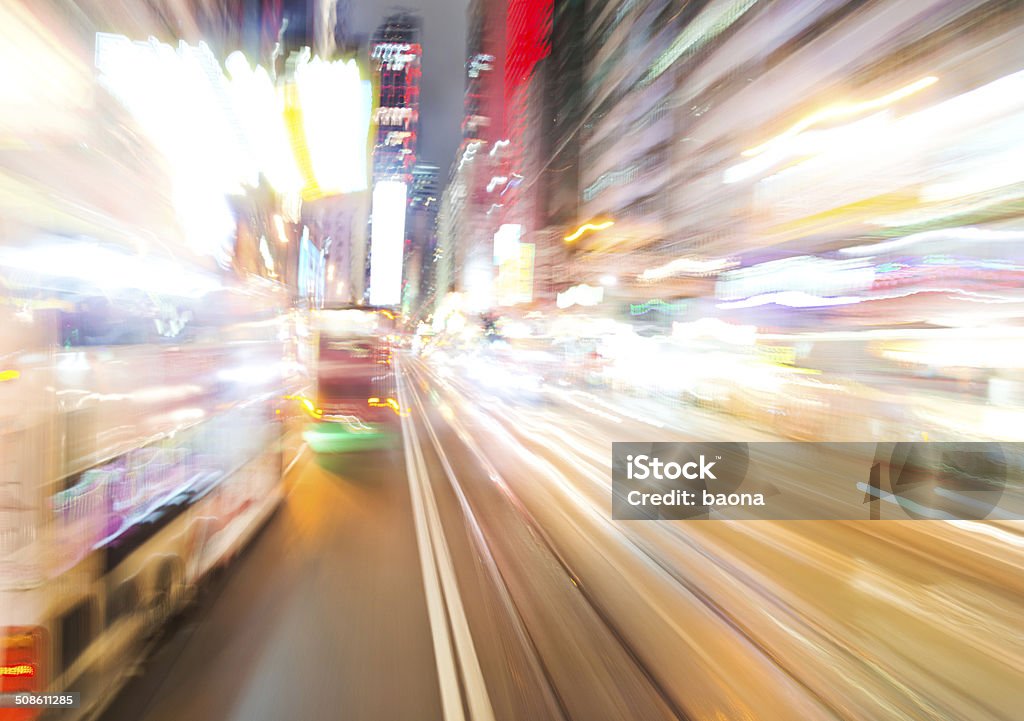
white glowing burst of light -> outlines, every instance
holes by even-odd
[[[587,307],[598,305],[603,301],[605,290],[603,286],[592,286],[585,284],[581,284],[570,288],[564,292],[558,294],[556,299],[557,307],[564,309],[576,305]]]
[[[247,151],[257,162],[270,184],[279,192],[297,192],[301,190],[303,181],[295,162],[284,118],[284,102],[268,73],[262,66],[251,67],[243,53],[237,51],[228,56],[225,66],[230,76],[229,95],[236,110],[239,123],[243,132]]]
[[[1018,71],[929,107],[885,122],[881,120],[854,139],[841,136],[842,128],[829,131],[834,140],[808,160],[787,167],[759,182],[759,205],[776,206],[775,222],[802,217],[890,193],[905,192],[909,187],[920,188],[919,200],[925,203],[947,203],[1007,190],[1024,180],[1024,144],[1020,140],[1024,125],[1024,71]],[[888,98],[900,99],[935,80],[930,76],[887,96],[867,103],[874,108]],[[735,181],[762,171],[763,166],[735,165],[726,179]],[[777,139],[744,153],[747,157],[768,151],[782,141]],[[787,143],[796,139],[788,130],[783,140]]]
[[[847,256],[862,257],[894,252],[916,246],[926,246],[930,244],[947,243],[959,244],[1017,242],[1024,241],[1024,230],[1010,229],[995,229],[971,227],[956,227],[922,232],[892,240],[843,248],[839,252]]]
[[[194,252],[215,257],[223,266],[229,260],[232,248],[234,221],[225,199],[226,195],[241,193],[244,185],[254,185],[260,171],[255,159],[246,152],[231,105],[227,80],[207,45],[192,46],[182,43],[175,49],[158,41],[134,42],[122,36],[98,33],[96,37],[96,62],[100,81],[127,109],[167,162],[173,182],[173,201],[187,240]]]
[[[751,158],[728,168],[723,175],[723,183],[728,184],[736,183],[762,174],[783,163],[832,151],[841,148],[849,149],[858,146],[864,147],[873,143],[878,136],[887,130],[892,117],[891,112],[884,111],[850,124],[825,130],[806,130],[796,135],[783,137],[777,141],[767,144],[764,150]]]
[[[356,60],[328,62],[315,57],[308,61],[304,59],[296,65],[295,79],[302,111],[303,127],[315,177],[321,193],[328,194],[356,192],[367,188],[367,155],[366,144],[369,132],[372,100],[372,89],[369,81],[362,80]]]
[[[500,264],[519,255],[519,248],[522,231],[522,226],[518,224],[502,224],[493,236],[494,244],[494,250],[493,255],[495,264]]]
[[[0,248],[0,267],[29,272],[52,278],[69,278],[93,284],[99,290],[137,289],[156,294],[183,297],[201,297],[222,287],[216,278],[206,274],[190,271],[176,263],[153,256],[141,256],[123,253],[97,243],[64,241],[21,247]]]
[[[794,292],[822,296],[834,296],[851,292],[871,289],[875,278],[873,266],[865,260],[857,259],[834,260],[809,256],[799,256],[762,263],[745,268],[727,272],[720,277],[716,285],[716,296],[722,300],[731,301],[776,292]]]
[[[784,291],[763,294],[740,300],[720,303],[716,306],[720,309],[732,309],[751,308],[771,304],[794,308],[805,308],[847,305],[859,303],[871,298],[852,296],[824,297],[798,291]]]
[[[678,340],[686,340],[709,339],[737,345],[754,345],[757,335],[757,327],[752,325],[739,325],[708,317],[687,323],[681,322],[673,322],[672,337]]]
[[[660,280],[675,275],[695,275],[699,276],[715,274],[738,264],[736,260],[727,258],[707,258],[683,257],[674,260],[664,265],[648,269],[642,272],[640,276],[641,280],[648,281]]]
[[[407,188],[405,184],[397,181],[381,181],[375,184],[372,199],[372,224],[370,282],[370,301],[372,305],[387,306],[398,305],[401,301],[401,295]]]
[[[465,310],[475,313],[490,309],[495,304],[495,275],[493,266],[483,259],[475,259],[468,262],[464,272],[466,293],[465,302]]]

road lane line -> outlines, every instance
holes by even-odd
[[[611,486],[599,473],[584,470],[582,466],[588,464],[570,443],[563,448],[552,445],[539,436],[524,430],[513,423],[510,430],[505,427],[506,419],[500,420],[482,409],[475,408],[474,415],[523,460],[536,468],[544,475],[557,481],[554,485],[575,500],[581,510],[604,526],[612,525],[607,516],[584,491],[576,487],[570,480],[549,458],[531,451],[525,443],[532,442],[545,447],[557,456],[578,458],[581,465],[579,471],[610,492]],[[812,700],[831,710],[837,718],[841,716],[826,698],[795,675],[750,631],[729,614],[708,595],[678,574],[648,543],[622,528],[615,527],[627,542],[652,563],[656,571],[674,581],[687,593],[736,632],[767,660],[810,694]],[[648,668],[644,661],[602,606],[582,585],[569,563],[555,547],[554,542],[540,526],[529,510],[514,496],[510,496],[513,502],[562,566],[609,629],[613,633],[679,718],[689,718]],[[457,417],[445,417],[446,422],[498,483],[502,477]],[[692,640],[658,604],[651,608],[682,638],[694,645]],[[624,577],[628,577],[627,569],[607,555],[607,560]],[[566,521],[580,533],[585,533],[575,520],[565,515]]]
[[[303,455],[308,448],[307,443],[303,442],[296,454],[284,469],[282,472],[282,478],[286,477]]]
[[[420,492],[419,474],[411,447],[408,418],[402,417],[401,422],[403,446],[423,581],[441,697],[444,721],[464,721],[465,717],[451,640],[430,536],[428,531],[423,499]],[[400,373],[396,363],[395,373]]]
[[[436,565],[433,569],[434,584],[440,578],[440,586],[447,609],[471,721],[494,721],[494,714],[460,594],[451,553],[445,538],[435,496],[431,487],[421,444],[413,422],[408,416],[402,416],[403,436],[406,449],[406,460],[411,490],[413,485],[418,486],[420,513],[416,516],[417,526],[424,525],[424,538],[431,551]],[[410,408],[406,401],[405,384],[400,361],[396,359],[395,372],[398,377],[397,388],[399,404],[403,409]]]
[[[542,683],[541,691],[546,697],[550,708],[555,710],[560,718],[568,719],[569,715],[564,702],[557,690],[549,670],[542,660],[538,649],[532,637],[527,630],[517,606],[512,598],[477,519],[463,491],[448,457],[444,450],[429,418],[425,407],[419,396],[415,393],[413,398],[423,420],[424,426],[463,512],[485,568],[489,574],[519,640],[527,651],[535,672]]]
[[[666,708],[680,721],[689,721],[692,717],[676,700],[612,617],[607,610],[584,584],[568,560],[561,552],[552,538],[535,516],[510,489],[502,475],[456,417],[445,417],[446,421],[469,451],[475,456],[491,479],[502,487],[513,506],[580,592],[584,600],[645,678]],[[524,446],[498,423],[481,412],[476,418],[492,421],[496,432],[507,437],[509,446],[519,446],[524,461],[540,469],[544,478],[544,466],[549,470],[549,475],[560,478],[562,491],[568,493],[575,488],[555,466],[545,459],[529,454]],[[692,638],[682,628],[660,605],[651,605],[651,609],[660,616],[679,637],[692,642]],[[591,503],[575,500],[579,507],[614,529],[614,525]],[[627,579],[632,576],[621,563],[606,554],[604,559],[617,571],[619,576]],[[562,519],[582,537],[587,534],[577,521],[561,509]],[[707,658],[707,653],[701,653],[702,658]]]

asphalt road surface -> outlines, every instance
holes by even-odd
[[[705,413],[680,411],[575,389],[518,391],[469,379],[457,368],[404,357],[399,365],[402,417],[391,449],[341,455],[303,454],[290,472],[291,494],[242,556],[206,584],[197,603],[170,627],[162,643],[104,714],[104,721],[345,719],[406,720],[571,719],[575,721],[689,719],[793,721],[835,719],[867,721],[945,719],[1020,721],[1024,697],[1024,528],[1014,523],[862,521],[611,521],[610,442],[630,440],[768,440],[766,435]],[[789,460],[795,486],[811,489],[822,472]]]

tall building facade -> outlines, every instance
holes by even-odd
[[[949,245],[967,253],[967,236],[958,237],[953,207],[985,208],[962,164],[980,150],[982,130],[929,125],[967,101],[1021,67],[1022,57],[1015,49],[1024,8],[1018,3],[946,2],[802,3],[797,1],[689,3],[673,0],[601,2],[586,0],[580,122],[574,142],[580,149],[577,223],[609,218],[615,225],[570,243],[572,282],[593,284],[616,275],[618,301],[705,299],[713,313],[761,326],[810,327],[853,314],[847,303],[867,311],[883,307],[846,295],[834,300],[842,281],[840,248],[951,227]],[[770,263],[792,257],[812,259],[803,273]],[[918,122],[923,130],[913,141],[897,141],[899,131]],[[926,261],[912,252],[891,260],[911,268]],[[987,124],[985,110],[977,107],[962,114]],[[887,307],[909,309],[918,299],[890,300]],[[884,263],[875,268],[876,278],[890,270]],[[888,277],[886,288],[907,282]],[[971,222],[989,222],[981,211]]]
[[[525,158],[528,151],[526,136],[531,118],[530,107],[531,83],[538,63],[548,56],[550,49],[550,38],[553,0],[508,0],[506,8],[506,44],[503,92],[503,106],[505,118],[505,137],[501,139],[509,141],[504,151],[511,172],[517,172],[528,162]]]
[[[528,182],[527,172],[540,173],[544,148],[539,134],[544,124],[534,117],[541,104],[536,99],[543,95],[534,79],[539,65],[550,51],[552,0],[471,0],[468,15],[463,142],[454,161],[449,182],[457,189],[443,196],[445,220],[439,232],[440,253],[451,265],[452,287],[471,296],[474,308],[532,301],[534,252],[529,234],[538,228],[543,206],[543,184]],[[446,235],[458,227],[458,238]]]
[[[667,0],[644,4],[625,0],[615,3],[588,3],[587,15],[595,19],[585,29],[581,118],[577,140],[580,150],[578,224],[593,221],[614,220],[615,226],[583,238],[573,247],[578,282],[595,282],[596,277],[615,276],[619,288],[628,291],[631,279],[643,271],[647,249],[663,246],[667,232],[668,206],[674,194],[671,184],[671,159],[679,141],[674,124],[676,109],[673,96],[676,71],[651,72],[701,10],[701,4],[683,4]]]
[[[370,47],[371,63],[376,75],[378,102],[376,113],[377,131],[374,146],[374,180],[398,180],[407,183],[412,182],[412,170],[416,160],[419,119],[419,92],[422,50],[420,39],[422,21],[417,14],[401,12],[387,17],[374,33]]]
[[[440,168],[434,164],[418,163],[413,167],[409,198],[408,219],[408,238],[405,256],[403,311],[417,318],[428,315],[433,304],[437,242],[437,225],[440,200],[439,174]]]
[[[377,104],[375,121],[376,129],[373,146],[373,195],[371,215],[371,241],[367,272],[370,302],[377,305],[406,306],[410,285],[405,274],[407,270],[408,210],[414,165],[416,161],[422,48],[420,44],[422,21],[419,15],[405,10],[388,15],[374,33],[370,45],[370,60],[374,75]],[[417,276],[412,286],[420,284]]]
[[[504,0],[471,0],[467,8],[467,23],[464,108],[462,127],[462,141],[451,164],[445,189],[441,195],[438,222],[437,262],[434,303],[435,308],[442,306],[447,292],[468,294],[470,289],[487,291],[482,286],[490,283],[492,271],[486,232],[486,198],[480,180],[490,165],[489,148],[505,133],[501,80],[503,76],[505,28],[499,12]]]
[[[434,256],[434,290],[433,301],[430,310],[437,310],[449,293],[460,290],[456,270],[461,267],[460,248],[459,239],[465,236],[463,225],[468,217],[464,209],[466,198],[465,176],[453,166],[448,180],[441,195],[437,223],[437,245]]]

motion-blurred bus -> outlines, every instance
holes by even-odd
[[[205,573],[235,554],[281,499],[281,426],[277,412],[285,390],[279,294],[269,285],[215,288],[187,299],[164,295],[166,317],[156,317],[135,288],[95,287],[91,278],[62,276],[45,279],[31,294],[8,291],[0,311],[0,576],[0,691],[81,692],[84,710],[101,704],[119,687],[119,679],[145,655],[147,642],[188,599]],[[11,248],[0,251],[0,275],[10,270]],[[31,718],[31,714],[0,709],[0,719]]]
[[[80,693],[81,707],[45,714],[73,720],[96,715],[143,658],[166,621],[190,599],[204,575],[236,554],[282,498],[281,402],[286,392],[287,294],[278,282],[218,261],[216,250],[185,230],[174,209],[175,190],[164,161],[108,94],[91,85],[74,97],[61,85],[44,113],[0,113],[0,320],[0,692]],[[38,66],[60,78],[90,83],[92,68],[78,65],[64,35],[51,53],[46,23],[32,23],[6,5],[0,9],[0,34],[27,68]],[[199,221],[189,228],[222,239],[230,251],[232,227]],[[41,709],[0,708],[1,721],[35,719]]]
[[[307,406],[315,425],[303,436],[313,449],[319,452],[356,450],[388,443],[395,420],[404,412],[399,404],[394,371],[394,355],[396,348],[396,317],[390,309],[362,306],[340,306],[316,311],[314,320],[317,339],[314,404],[307,400]]]

